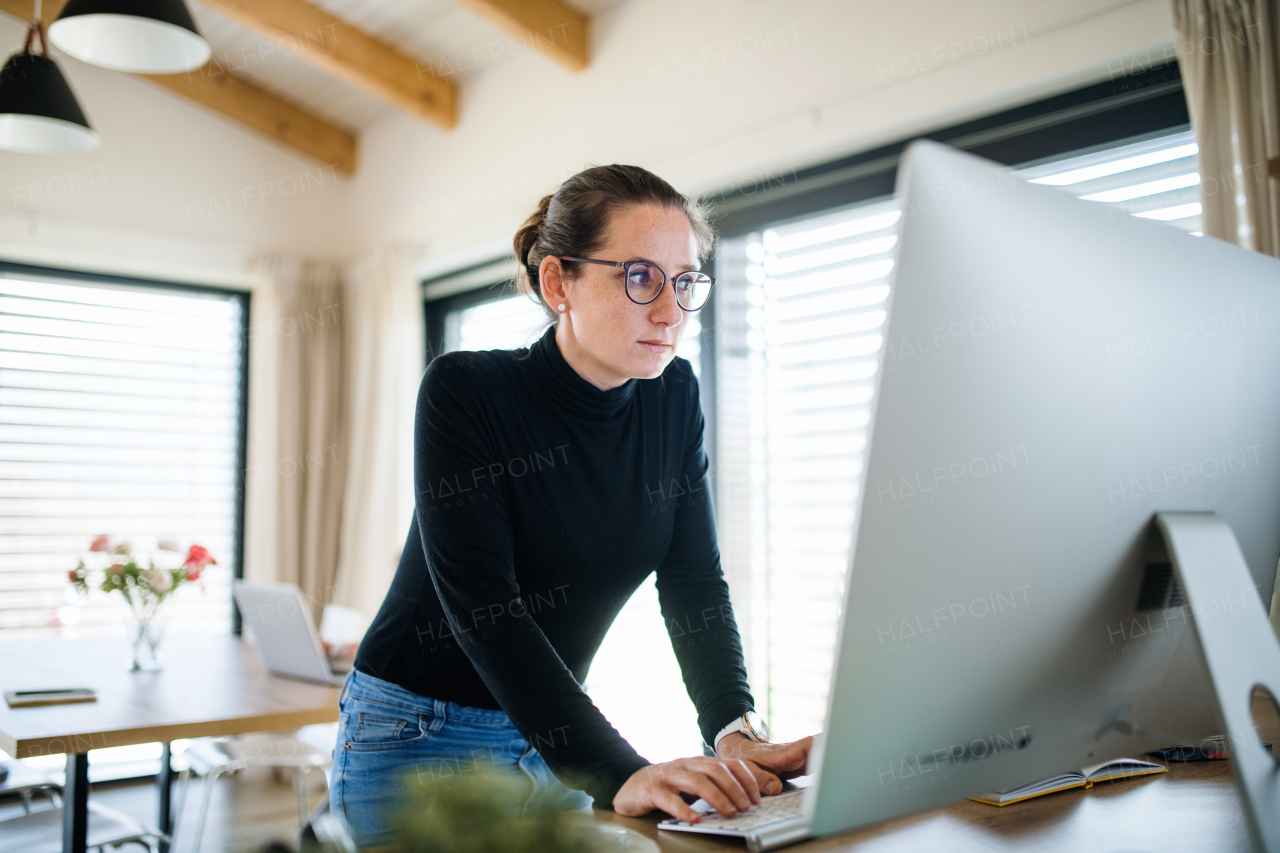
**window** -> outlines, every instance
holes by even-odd
[[[1084,199],[1112,204],[1136,216],[1167,222],[1199,236],[1201,207],[1198,191],[1200,181],[1196,157],[1198,150],[1193,131],[1186,131],[1065,159],[1061,159],[1017,170],[1022,177],[1034,183],[1057,187]]]
[[[881,199],[778,224],[721,242],[717,252],[718,286],[716,363],[720,435],[718,501],[721,547],[747,640],[752,683],[761,709],[779,738],[793,739],[822,729],[857,495],[857,478],[864,464],[877,353],[880,347],[898,212],[894,201]],[[1027,179],[1195,232],[1200,228],[1193,134],[1181,132],[1034,164],[1018,171]]]
[[[123,633],[124,622],[116,598],[94,590],[83,603],[70,591],[67,574],[98,533],[150,550],[160,540],[204,544],[218,560],[194,587],[179,588],[169,605],[168,631],[228,633],[232,628],[231,579],[237,574],[239,501],[237,472],[242,466],[243,333],[247,295],[208,290],[165,288],[29,274],[13,270],[0,274],[0,638]]]

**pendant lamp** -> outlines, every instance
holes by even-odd
[[[49,27],[50,38],[61,50],[82,61],[118,71],[146,74],[170,74],[186,72],[202,67],[211,56],[211,48],[200,34],[183,0],[69,0],[56,20]]]
[[[31,23],[23,50],[11,56],[0,72],[0,149],[28,153],[65,153],[85,151],[95,147],[101,138],[89,125],[72,91],[54,61],[48,57],[48,47],[37,0],[35,18]],[[34,52],[37,40],[40,45],[40,53]]]

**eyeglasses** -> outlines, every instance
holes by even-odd
[[[714,278],[701,272],[689,271],[680,274],[669,280],[664,271],[654,264],[642,261],[617,262],[562,256],[558,260],[570,262],[589,263],[623,269],[628,299],[637,304],[648,304],[656,300],[668,280],[672,281],[678,305],[684,310],[690,312],[696,311],[705,306],[715,282]]]

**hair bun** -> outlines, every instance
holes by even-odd
[[[514,252],[521,266],[536,284],[537,278],[537,270],[529,268],[529,255],[538,244],[553,196],[547,195],[541,199],[537,208],[517,232],[513,241]]]

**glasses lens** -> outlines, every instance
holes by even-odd
[[[633,263],[626,269],[626,284],[629,296],[634,301],[642,304],[650,302],[656,298],[664,280],[664,276],[655,265],[645,263]]]
[[[677,299],[681,306],[688,310],[698,310],[707,302],[714,281],[707,274],[690,272],[681,274],[675,281]]]

